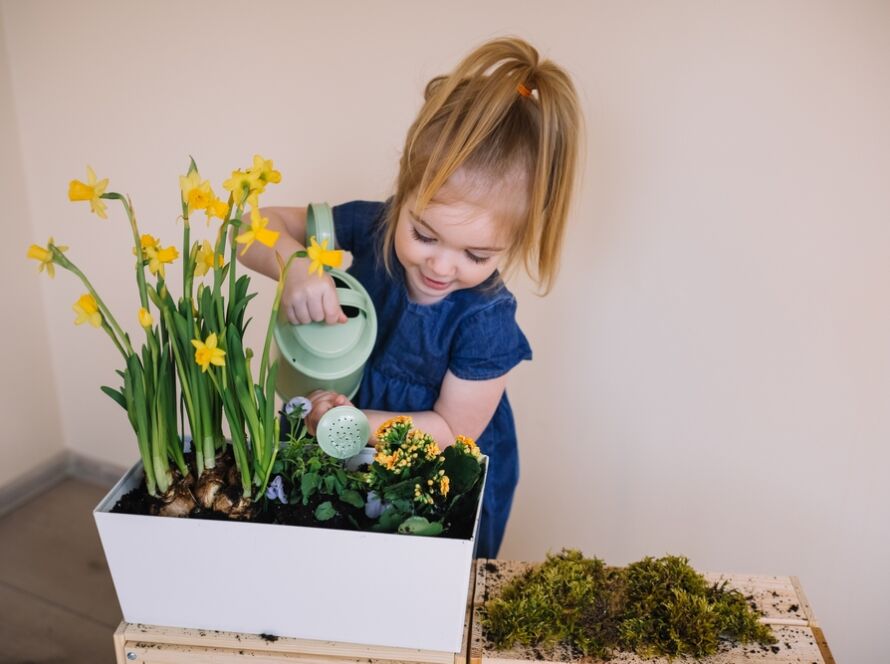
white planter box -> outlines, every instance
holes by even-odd
[[[255,523],[120,514],[110,512],[121,496],[142,483],[142,467],[140,463],[129,470],[93,511],[125,622],[252,633],[450,652],[460,652],[471,567],[481,511],[481,493],[471,540],[464,540]]]

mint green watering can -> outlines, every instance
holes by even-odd
[[[365,364],[374,346],[377,332],[377,321],[375,309],[368,293],[354,277],[339,269],[332,269],[327,273],[334,279],[340,304],[348,318],[347,322],[329,325],[321,321],[293,326],[282,314],[277,322],[273,334],[275,340],[273,355],[280,359],[276,388],[280,397],[286,401],[296,396],[305,396],[317,389],[333,390],[353,399],[360,384]],[[307,239],[315,236],[319,244],[327,239],[329,249],[336,246],[332,212],[328,204],[311,204],[307,211]]]

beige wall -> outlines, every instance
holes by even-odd
[[[800,575],[840,661],[881,662],[883,617],[890,615],[890,481],[890,407],[890,259],[890,4],[879,2],[790,2],[542,3],[511,2],[437,3],[241,3],[2,2],[14,104],[2,88],[4,118],[15,111],[19,130],[4,122],[3,131],[21,146],[20,212],[33,226],[4,244],[6,278],[28,290],[38,281],[20,259],[26,243],[52,234],[85,263],[114,309],[133,327],[136,302],[133,284],[119,279],[131,267],[128,234],[120,213],[103,222],[65,201],[66,184],[90,163],[116,187],[133,194],[144,230],[178,243],[176,178],[192,153],[215,184],[257,151],[276,160],[285,181],[267,195],[267,204],[385,197],[394,176],[401,140],[419,104],[421,86],[486,37],[512,33],[525,36],[573,73],[585,101],[589,157],[557,290],[538,299],[521,279],[514,284],[536,359],[517,370],[510,387],[521,435],[523,475],[503,556],[537,560],[548,550],[573,545],[618,565],[648,554],[683,553],[702,569]],[[114,379],[115,353],[94,330],[72,327],[70,305],[81,292],[70,279],[38,280],[46,306],[45,330],[3,326],[4,346],[40,358],[47,341],[51,350],[65,446],[122,465],[137,457],[124,417],[97,387]],[[9,411],[47,412],[42,391],[4,402]],[[52,429],[33,433],[32,445],[45,444]],[[255,316],[272,298],[266,283]],[[50,389],[45,366],[34,382]],[[3,168],[19,171],[4,148]]]
[[[54,462],[64,450],[59,417],[56,382],[53,368],[56,352],[50,345],[40,283],[35,274],[35,264],[26,265],[25,254],[30,243],[47,241],[43,229],[36,233],[25,191],[26,174],[23,168],[22,147],[12,86],[8,43],[5,37],[3,15],[0,13],[0,147],[0,195],[6,215],[2,222],[3,234],[0,244],[0,279],[4,285],[2,337],[2,379],[0,383],[0,419],[4,423],[0,439],[0,487]]]

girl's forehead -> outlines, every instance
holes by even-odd
[[[409,198],[409,210],[422,220],[432,224],[478,226],[480,232],[485,232],[494,238],[509,232],[520,215],[524,213],[527,194],[520,178],[502,178],[498,179],[483,175],[475,175],[461,169],[451,176],[432,198],[422,211],[415,206],[416,194]]]

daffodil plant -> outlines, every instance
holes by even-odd
[[[256,380],[251,368],[252,350],[244,347],[245,311],[254,294],[248,293],[249,276],[236,276],[235,252],[240,244],[245,252],[255,241],[273,248],[279,235],[260,214],[258,198],[268,184],[280,182],[281,176],[270,161],[255,155],[252,168],[234,171],[222,187],[229,192],[227,202],[217,197],[192,160],[187,174],[180,177],[183,236],[181,253],[174,245],[164,246],[157,237],[140,233],[130,197],[107,191],[108,179],[99,180],[88,166],[86,182],[74,180],[69,185],[69,200],[89,202],[92,212],[107,219],[106,200],[119,200],[129,221],[135,256],[135,273],[140,302],[135,317],[146,338],[138,350],[84,273],[65,254],[68,249],[50,238],[46,246],[32,245],[26,254],[53,278],[55,265],[76,275],[87,290],[75,303],[76,322],[103,329],[121,354],[125,368],[118,372],[124,383],[119,389],[103,386],[102,390],[123,407],[136,434],[148,492],[165,500],[164,514],[188,514],[195,506],[227,512],[232,516],[247,515],[254,500],[265,493],[278,450],[279,425],[273,403],[277,364],[268,362],[273,327],[277,317],[287,269],[296,256],[310,256],[313,272],[341,264],[341,253],[312,241],[308,250],[290,256],[286,263],[279,255],[280,275]],[[221,222],[213,240],[191,240],[191,219],[196,212],[203,213],[209,225],[215,219]],[[166,269],[182,255],[182,293],[177,299],[171,294]],[[181,415],[183,411],[191,437],[192,465],[185,454],[186,427]],[[240,484],[240,499],[234,501],[223,487]],[[252,207],[247,223],[243,218],[246,204]],[[223,430],[223,415],[228,426],[229,445]],[[235,471],[226,464],[233,459]]]

